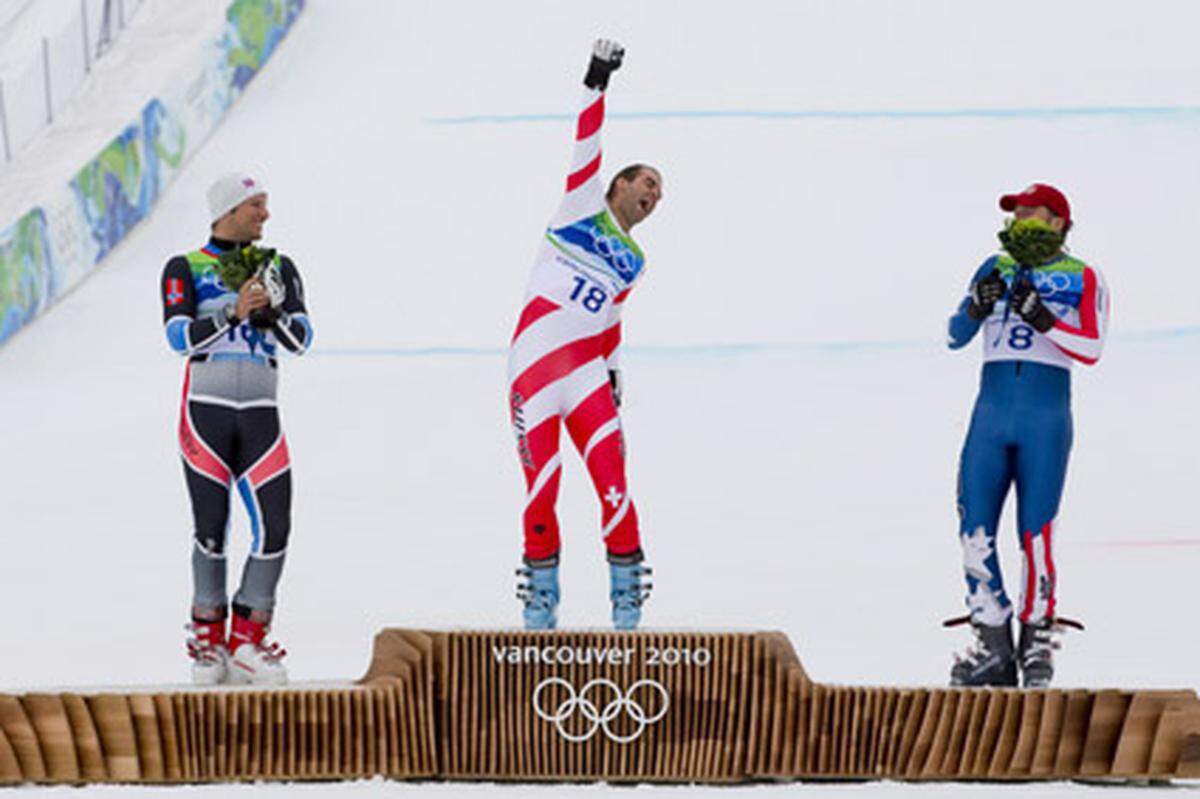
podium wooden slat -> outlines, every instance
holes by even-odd
[[[53,694],[27,694],[21,701],[36,736],[46,770],[46,782],[78,782],[81,778],[81,770],[71,727],[64,704],[60,696]]]
[[[0,731],[3,731],[20,767],[22,779],[28,781],[43,782],[47,780],[47,771],[36,731],[18,697],[0,695]]]
[[[1020,780],[1087,778],[1167,779],[1200,777],[1200,701],[1194,691],[1044,690],[836,686],[811,681],[787,639],[779,633],[607,632],[437,632],[391,629],[380,632],[366,674],[356,683],[330,687],[222,688],[143,692],[0,694],[0,783],[188,783],[249,780],[390,778],[632,782],[641,781],[732,783],[750,779],[845,778]]]

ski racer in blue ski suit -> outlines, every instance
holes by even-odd
[[[965,347],[978,333],[983,337],[984,357],[980,388],[959,463],[958,508],[971,623],[1007,631],[1014,608],[1005,590],[995,547],[999,517],[1010,486],[1015,483],[1017,494],[1017,529],[1024,560],[1017,615],[1022,625],[1045,626],[1054,621],[1056,605],[1056,574],[1053,550],[1055,523],[1064,484],[1073,434],[1070,401],[1072,363],[1096,364],[1104,344],[1109,299],[1101,272],[1060,249],[1056,255],[1034,267],[1020,264],[1005,251],[991,256],[973,274],[968,293],[948,322],[948,343],[951,350]],[[1063,234],[1070,228],[1070,208],[1061,191],[1036,183],[1023,193],[1001,197],[1000,206],[1019,220],[1032,216],[1055,220]]]

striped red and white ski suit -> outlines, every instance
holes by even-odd
[[[600,134],[604,117],[604,92],[586,89],[576,126],[572,162],[562,203],[549,226],[532,269],[523,306],[511,344],[508,369],[510,410],[527,487],[523,517],[526,559],[537,562],[555,557],[561,544],[555,508],[562,467],[559,449],[560,426],[564,424],[588,471],[600,501],[603,540],[610,555],[627,555],[640,548],[637,516],[626,481],[625,456],[620,420],[609,381],[609,369],[616,368],[621,306],[644,268],[644,254],[610,214],[599,175],[601,159]]]

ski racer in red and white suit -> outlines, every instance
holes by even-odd
[[[623,52],[616,43],[600,41],[595,45],[575,130],[574,149],[564,197],[548,227],[530,276],[522,310],[511,343],[508,367],[511,415],[527,487],[523,518],[525,564],[532,567],[556,565],[561,540],[555,506],[562,468],[559,451],[560,425],[564,425],[587,468],[600,501],[602,535],[610,562],[636,564],[642,560],[637,515],[626,481],[625,460],[619,413],[619,374],[617,367],[621,307],[645,268],[643,254],[628,232],[653,211],[661,196],[661,175],[652,168],[637,163],[619,172],[605,193],[599,175],[606,86],[609,73],[619,65]]]

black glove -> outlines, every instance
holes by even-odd
[[[602,91],[606,89],[610,74],[620,67],[624,53],[624,48],[619,44],[611,40],[599,39],[594,44],[589,67],[583,82],[586,87]]]
[[[615,369],[610,369],[608,372],[609,380],[615,406],[619,409],[621,405],[623,383],[620,371]]]
[[[1022,319],[1040,333],[1045,333],[1053,327],[1057,317],[1042,303],[1038,292],[1030,280],[1026,279],[1015,282],[1010,300],[1010,305]]]
[[[281,311],[277,308],[269,306],[252,309],[249,315],[249,321],[252,326],[259,329],[267,329],[272,328],[281,315]]]
[[[987,318],[993,311],[995,303],[1002,298],[1006,290],[1007,286],[998,269],[994,269],[971,286],[971,302],[967,309],[968,316],[977,321]]]

